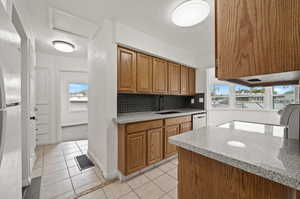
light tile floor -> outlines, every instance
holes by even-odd
[[[177,199],[177,168],[178,162],[177,158],[160,166],[144,173],[128,181],[124,182],[117,181],[98,190],[82,197],[79,199]]]
[[[80,140],[82,141],[65,142],[60,144],[54,145],[49,145],[38,147],[36,151],[37,153],[37,159],[33,171],[33,177],[41,176],[42,181],[40,199],[68,199],[83,191],[99,185],[105,182],[101,170],[96,167],[82,171],[80,171],[74,158],[79,155],[86,154],[88,146],[88,140]]]
[[[51,145],[40,147],[37,150],[38,157],[34,169],[33,176],[42,176],[41,199],[72,199],[76,194],[89,189],[105,182],[100,169],[94,168],[86,170],[82,172],[79,170],[74,159],[75,156],[87,153],[87,140],[82,141],[68,142],[56,145]],[[125,182],[117,181],[102,188],[81,197],[79,199],[177,199],[177,169],[178,161],[177,158]]]

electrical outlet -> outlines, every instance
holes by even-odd
[[[191,100],[191,104],[194,104],[195,103],[195,99],[193,97]]]
[[[204,99],[203,98],[199,98],[199,103],[203,103],[204,101]]]

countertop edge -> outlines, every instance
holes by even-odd
[[[176,140],[171,137],[170,136],[169,141],[170,143],[187,150],[204,156],[218,161],[223,163],[234,167],[250,173],[270,180],[287,186],[295,189],[299,191],[300,191],[300,184],[297,179],[296,179],[291,176],[287,176],[279,172],[274,171],[255,165],[232,158],[218,153],[201,148],[190,145]]]
[[[206,113],[206,110],[190,110],[192,111],[188,111],[174,114],[166,115],[159,115],[147,118],[135,119],[124,119],[120,120],[117,118],[113,118],[113,121],[117,123],[118,124],[126,124],[138,122],[142,122],[146,121],[157,120],[169,118],[179,117],[182,116],[191,115],[195,114]],[[151,114],[153,114],[153,112],[149,112],[149,116]],[[124,115],[123,117],[125,117]]]

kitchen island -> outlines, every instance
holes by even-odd
[[[300,181],[300,145],[298,140],[284,139],[284,127],[271,125],[233,121],[218,127],[207,127],[168,138],[170,143],[177,145],[179,153],[178,182],[178,198],[181,199],[281,199],[299,199]]]

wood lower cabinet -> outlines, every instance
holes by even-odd
[[[184,133],[185,132],[193,130],[192,129],[192,122],[188,122],[180,124],[180,133]]]
[[[299,191],[267,179],[247,172],[213,159],[208,158],[195,152],[189,151],[179,147],[178,152],[178,199],[299,199]]]
[[[181,93],[181,66],[177,64],[173,63],[169,63],[168,66],[168,73],[169,77],[168,88],[169,94],[173,94],[178,95]]]
[[[118,92],[136,93],[136,53],[133,51],[123,48],[118,48],[118,73],[117,71],[118,78],[117,82],[118,88]]]
[[[181,94],[184,95],[189,95],[189,68],[184,66],[181,66]]]
[[[177,147],[174,145],[169,143],[167,139],[171,136],[174,136],[180,133],[192,130],[192,126],[191,115],[173,118],[169,118],[162,120],[158,120],[126,124],[118,125],[118,166],[119,170],[122,174],[126,176],[133,173],[138,171],[152,164],[156,163],[177,153]]]
[[[156,58],[153,58],[153,93],[162,94],[167,94],[168,92],[168,62],[164,60]]]
[[[161,128],[157,128],[159,129],[153,129],[148,131],[147,134],[147,145],[148,149],[147,154],[147,161],[148,165],[155,163],[163,159],[163,129]]]
[[[153,83],[152,62],[152,57],[144,54],[138,53],[137,54],[137,92],[140,93],[151,93],[153,92],[152,85],[153,87]]]
[[[139,170],[145,167],[146,165],[146,131],[142,131],[142,132],[133,133],[128,135],[127,140],[127,167],[128,173],[131,173]]]
[[[180,126],[178,123],[177,125],[167,126],[165,128],[165,157],[169,157],[175,154],[176,154],[177,150],[177,147],[174,145],[169,143],[168,140],[169,137],[174,136],[180,133]]]

